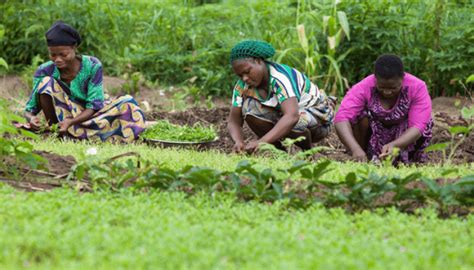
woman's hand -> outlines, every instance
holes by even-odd
[[[356,161],[363,162],[367,162],[368,160],[366,153],[362,150],[358,151],[353,152],[352,156]]]
[[[253,140],[249,142],[245,147],[245,151],[250,154],[254,153],[254,152],[258,149],[259,145],[260,142],[257,140]]]
[[[28,124],[30,125],[31,129],[36,131],[40,129],[41,126],[39,118],[36,116],[31,116],[28,120]]]
[[[36,131],[40,129],[41,126],[39,118],[37,116],[30,112],[25,112],[25,114],[24,116],[27,122],[27,123],[25,126],[26,128],[31,129]]]
[[[243,141],[240,141],[235,143],[232,149],[234,153],[240,153],[245,149],[245,145]]]
[[[59,133],[63,134],[68,132],[67,131],[67,130],[73,123],[71,118],[67,118],[62,121],[58,123],[59,129]]]
[[[379,156],[380,158],[384,158],[392,154],[394,150],[395,145],[393,143],[389,143],[387,144],[382,147],[381,154]]]

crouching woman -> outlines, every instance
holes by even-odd
[[[429,145],[432,135],[433,122],[431,118],[432,104],[425,82],[414,76],[404,71],[403,64],[400,58],[395,55],[382,55],[375,62],[374,74],[367,77],[352,87],[343,99],[335,119],[335,128],[340,139],[354,158],[361,161],[381,159],[393,154],[394,147],[400,149],[399,154],[394,157],[394,163],[403,162],[401,163],[423,162],[427,159],[424,149]]]
[[[281,148],[281,140],[287,137],[292,138],[304,137],[304,141],[297,143],[302,149],[308,149],[312,147],[312,143],[319,141],[328,135],[331,129],[334,113],[334,100],[328,97],[311,82],[306,75],[295,69],[285,65],[267,60],[274,55],[275,51],[271,45],[262,41],[247,40],[239,43],[232,49],[230,59],[233,71],[239,78],[233,90],[232,106],[230,112],[228,123],[228,128],[230,135],[235,143],[233,149],[237,152],[245,151],[251,153],[257,149],[261,143],[269,143]],[[242,126],[245,121],[258,138],[245,144],[242,132]]]
[[[49,125],[58,124],[60,134],[79,139],[99,139],[103,141],[114,141],[129,142],[135,140],[145,128],[145,120],[143,112],[131,96],[123,96],[111,101],[104,97],[102,66],[101,62],[95,57],[84,55],[79,55],[76,50],[81,41],[81,37],[75,29],[61,21],[57,21],[46,33],[46,39],[49,53],[50,61],[39,66],[34,75],[33,88],[30,98],[26,105],[25,117],[32,129],[40,129],[40,122],[37,115],[42,110]]]

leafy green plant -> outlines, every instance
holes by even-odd
[[[151,127],[147,128],[141,136],[147,139],[153,139],[171,141],[194,142],[201,142],[210,141],[214,140],[217,136],[214,126],[206,127],[202,126],[201,124],[197,124],[192,127],[186,126],[185,125],[181,126],[175,125],[166,120],[161,120]]]
[[[327,207],[343,207],[352,212],[380,207],[395,206],[402,210],[407,207],[407,202],[414,202],[420,205],[430,202],[435,204],[440,213],[445,214],[448,206],[473,206],[474,176],[470,175],[455,181],[444,183],[423,176],[419,173],[414,173],[404,177],[380,175],[368,169],[348,173],[342,181],[329,181],[324,177],[330,170],[331,161],[325,160],[313,164],[306,161],[296,161],[288,168],[282,168],[275,172],[271,168],[260,167],[248,160],[240,161],[234,171],[220,171],[209,168],[196,166],[187,166],[177,170],[172,169],[163,164],[158,164],[145,160],[135,153],[125,153],[106,160],[99,159],[95,149],[89,149],[90,155],[85,154],[73,168],[68,178],[70,180],[77,180],[78,186],[88,185],[90,189],[98,189],[116,191],[127,188],[137,191],[163,190],[184,192],[190,195],[200,193],[225,193],[232,194],[241,199],[262,202],[270,202],[283,201],[287,207],[305,208],[315,203],[320,203]],[[448,175],[453,170],[447,170],[442,175]],[[120,160],[125,157],[136,157],[134,159]]]
[[[329,150],[332,148],[321,146],[315,146],[310,149],[293,153],[294,147],[299,142],[303,141],[305,138],[302,136],[294,139],[290,138],[285,138],[281,143],[286,150],[278,149],[275,145],[271,144],[264,143],[259,146],[259,152],[267,155],[271,156],[276,159],[282,159],[296,161],[303,160],[307,160],[311,158],[315,154],[325,150]]]
[[[24,123],[24,119],[10,112],[10,111],[5,100],[0,99],[0,158],[1,162],[0,167],[1,171],[8,174],[12,172],[16,175],[18,175],[18,168],[25,164],[32,169],[42,168],[46,162],[46,160],[33,152],[33,146],[29,142],[18,139],[17,137],[21,137],[34,139],[38,139],[38,135],[25,130],[16,128],[13,124],[13,121]],[[14,161],[7,162],[10,157]]]
[[[448,130],[451,136],[451,140],[447,142],[443,142],[431,145],[425,149],[426,152],[435,151],[441,151],[443,156],[443,162],[450,164],[455,155],[458,148],[464,143],[465,139],[469,136],[471,131],[474,129],[474,125],[472,122],[474,115],[474,106],[468,107],[464,107],[461,111],[461,116],[469,122],[467,126],[461,126],[461,125],[449,127]]]
[[[472,10],[470,3],[463,1],[392,1],[388,4],[384,1],[301,1],[286,0],[280,1],[222,1],[209,5],[193,5],[186,1],[146,2],[77,2],[61,0],[52,2],[38,2],[33,5],[24,1],[3,1],[0,5],[0,19],[6,36],[0,43],[1,57],[8,63],[9,71],[20,72],[39,54],[46,59],[47,50],[43,34],[56,19],[65,18],[84,35],[84,41],[79,48],[81,53],[97,56],[103,63],[106,74],[117,76],[127,73],[140,72],[146,80],[175,85],[196,77],[195,85],[203,92],[199,95],[229,96],[235,79],[228,62],[228,53],[232,46],[242,39],[263,39],[273,44],[277,50],[276,60],[305,72],[322,88],[330,92],[336,90],[341,96],[347,86],[344,77],[351,85],[372,72],[373,61],[382,53],[391,52],[401,55],[409,72],[425,80],[436,95],[444,94],[453,95],[464,90],[460,84],[450,85],[451,79],[468,77],[472,71],[472,64],[465,59],[473,59],[472,42],[473,25],[464,23],[470,21]],[[236,14],[254,14],[252,21]],[[49,14],[42,20],[36,20],[35,14]],[[112,35],[103,35],[103,30],[107,27]],[[422,34],[416,29],[425,29]]]
[[[41,64],[44,62],[43,58],[39,55],[35,55],[32,59],[30,65],[24,67],[22,71],[21,72],[21,78],[27,87],[32,88],[33,88],[33,76],[36,70],[39,66]]]
[[[2,69],[0,69],[0,70],[5,69],[6,72],[9,69],[8,64],[4,58],[0,57],[0,67],[2,67]],[[3,40],[5,32],[5,28],[3,24],[0,24],[0,43]]]
[[[126,80],[126,84],[125,82],[122,87],[126,94],[133,95],[139,92],[140,88],[144,83],[145,80],[143,74],[140,72],[134,72],[132,73],[125,73],[122,77]]]

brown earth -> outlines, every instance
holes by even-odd
[[[232,149],[233,143],[232,139],[228,135],[226,126],[229,113],[229,108],[216,108],[212,109],[198,108],[194,108],[186,111],[178,112],[150,112],[146,114],[147,119],[152,121],[157,120],[166,119],[175,124],[186,125],[192,125],[196,123],[203,123],[209,125],[213,125],[218,130],[219,140],[212,147],[226,153],[230,153]],[[460,117],[459,109],[454,106],[454,99],[446,98],[438,98],[433,100],[434,116],[435,125],[433,131],[432,144],[443,142],[450,141],[451,137],[448,128],[452,126],[461,125],[466,126],[470,123]],[[324,150],[314,155],[314,159],[325,157],[333,160],[342,161],[346,161],[352,159],[345,154],[344,147],[333,130],[329,136],[316,144],[318,146],[323,146],[331,148],[331,150]],[[454,157],[453,163],[474,162],[474,137],[471,133],[460,146]],[[442,154],[438,152],[431,152],[428,154],[430,163],[440,163],[443,159]],[[247,141],[255,137],[249,127],[244,125],[243,133]],[[437,109],[444,109],[447,111],[440,111]],[[446,105],[452,103],[452,107]]]
[[[9,157],[3,157],[0,159],[3,165],[0,169],[0,181],[8,184],[18,189],[28,191],[44,191],[63,186],[66,182],[64,180],[70,172],[73,165],[76,164],[76,160],[71,155],[64,156],[44,151],[34,151],[34,153],[44,158],[47,162],[37,169],[31,169],[25,164],[19,164],[16,160]]]

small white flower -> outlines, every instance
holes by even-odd
[[[96,155],[98,151],[97,152],[97,148],[94,147],[92,148],[87,149],[86,154],[87,155]]]

